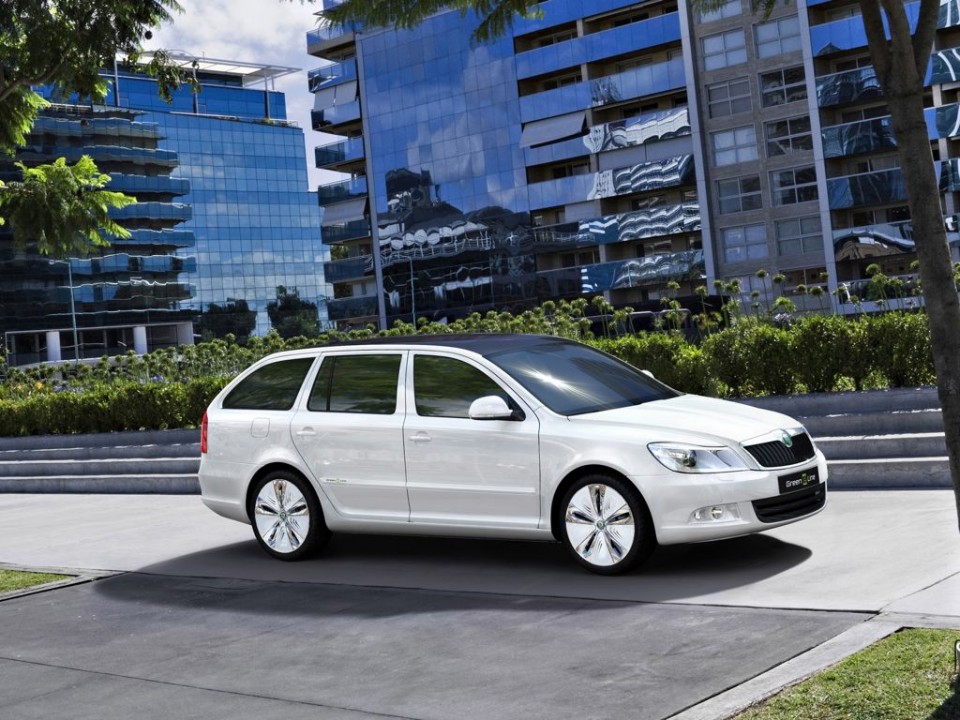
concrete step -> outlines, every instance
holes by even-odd
[[[99,433],[68,435],[47,435],[20,437],[0,437],[0,451],[71,448],[112,447],[199,443],[200,435],[199,429],[177,429],[173,430],[134,431],[110,433]]]
[[[75,493],[98,494],[199,494],[199,484],[196,474],[157,474],[153,475],[68,475],[41,477],[0,477],[0,493]]]
[[[44,448],[16,450],[0,450],[0,463],[15,461],[89,460],[172,458],[200,458],[200,443],[185,443],[183,444],[161,444],[106,447]]]
[[[28,460],[0,462],[0,477],[13,478],[72,476],[100,476],[121,475],[126,476],[180,474],[196,475],[200,462],[199,458],[182,458],[174,457],[170,458],[95,460],[66,460],[32,461]]]
[[[783,413],[795,417],[804,417],[847,414],[936,409],[940,407],[936,389],[932,387],[925,388],[902,388],[872,391],[831,393],[813,393],[804,395],[770,396],[766,397],[735,399],[739,402]]]
[[[830,487],[836,489],[877,489],[948,488],[952,487],[947,457],[930,457],[836,460],[828,462],[829,482]]]
[[[870,435],[943,432],[942,414],[938,408],[907,411],[856,413],[816,416],[799,416],[798,418],[814,438],[830,436]]]
[[[945,433],[931,433],[895,434],[866,436],[826,437],[816,438],[815,442],[828,460],[848,460],[888,458],[946,457]]]

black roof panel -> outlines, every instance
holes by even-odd
[[[551,343],[577,344],[575,341],[555,336],[528,334],[500,334],[488,333],[466,334],[444,334],[422,334],[407,336],[391,336],[349,341],[330,343],[330,347],[358,346],[387,344],[410,345],[430,345],[459,348],[485,355],[505,350],[513,350]]]

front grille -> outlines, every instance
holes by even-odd
[[[761,467],[771,468],[791,466],[812,459],[815,455],[815,451],[808,433],[804,432],[792,437],[792,446],[788,447],[780,440],[747,446],[743,448],[755,458]]]
[[[769,498],[753,501],[753,506],[758,520],[765,523],[773,523],[798,518],[816,511],[824,506],[826,498],[826,491],[824,482],[810,487]]]

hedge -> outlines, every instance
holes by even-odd
[[[382,335],[464,332],[528,332],[549,333],[582,340],[654,374],[665,383],[684,392],[723,397],[929,385],[935,380],[926,315],[918,312],[895,312],[852,318],[812,315],[794,320],[782,327],[762,317],[739,318],[732,326],[710,333],[698,344],[677,330],[642,333],[621,337],[596,339],[591,335],[586,302],[548,304],[517,316],[506,313],[477,314],[448,325],[422,323],[419,327],[401,323],[387,332],[364,331],[285,340],[273,333],[240,345],[228,338],[181,348],[160,350],[139,358],[132,353],[91,366],[42,366],[25,371],[1,366],[6,378],[0,385],[0,436],[191,427],[197,425],[207,404],[236,373],[270,352],[319,345],[335,340]],[[623,322],[613,312],[610,323]]]

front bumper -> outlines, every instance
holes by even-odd
[[[633,478],[647,501],[654,524],[658,542],[663,545],[713,540],[734,537],[779,527],[817,514],[825,507],[827,488],[827,463],[821,452],[817,451],[815,458],[808,463],[772,470],[700,475],[694,474],[670,473],[669,477]],[[781,494],[778,482],[779,477],[813,469],[817,470],[821,483]],[[735,513],[726,512],[720,521],[694,520],[695,510],[721,505]]]

